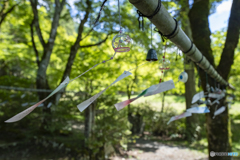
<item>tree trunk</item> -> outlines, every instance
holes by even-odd
[[[208,149],[210,154],[211,151],[216,152],[231,152],[231,139],[230,135],[231,131],[231,127],[228,112],[228,106],[223,113],[219,115],[214,119],[212,118],[215,110],[215,105],[213,106],[208,106],[210,109],[210,113],[206,114],[207,127],[208,137]],[[211,43],[210,38],[210,33],[208,21],[209,11],[209,0],[204,0],[206,1],[201,1],[195,2],[189,14],[192,29],[193,37],[195,43],[199,49],[208,59],[213,66],[213,56],[212,51],[210,47]],[[218,71],[224,80],[228,80],[228,76],[230,72],[231,65],[233,64],[234,56],[234,51],[238,43],[239,38],[240,22],[239,17],[240,13],[239,9],[240,5],[240,0],[233,0],[232,8],[231,13],[229,20],[227,36],[224,49],[221,58],[220,63],[218,67]],[[206,88],[207,80],[211,86],[214,86],[214,82],[209,80],[206,75],[202,70],[200,75],[202,82],[202,86],[206,92]],[[209,160],[229,160],[233,158],[230,156],[209,156]],[[219,107],[227,105],[224,102],[225,98],[220,101]],[[225,86],[222,87],[225,89]]]
[[[186,83],[185,84],[185,93],[186,109],[187,109],[191,108],[191,104],[192,98],[195,94],[196,92],[195,86],[195,82],[194,63],[191,61],[192,60],[185,55],[184,56],[184,70],[188,75],[188,79]],[[190,39],[192,39],[192,34],[191,30],[190,23],[188,16],[187,16],[189,12],[189,0],[182,0],[181,2],[180,0],[181,10],[180,16],[181,18],[181,26],[183,30]],[[193,116],[191,116],[186,118],[186,139],[190,142],[195,139],[197,138],[196,128],[198,124],[197,115]]]
[[[93,102],[95,103],[93,103],[88,107],[86,108],[84,112],[85,120],[85,125],[84,134],[87,139],[92,136],[91,135],[92,130],[95,120],[95,113],[96,101]]]
[[[62,9],[65,4],[65,0],[62,0],[62,2],[58,1],[60,0],[55,0],[55,8],[54,15],[52,20],[51,29],[49,36],[48,42],[46,43],[45,43],[40,27],[38,13],[37,7],[38,5],[38,1],[36,0],[30,0],[32,9],[34,16],[33,23],[36,29],[37,34],[44,50],[40,62],[38,62],[38,66],[36,82],[37,89],[49,89],[46,72],[50,59],[54,45],[57,33],[57,29],[59,25],[59,22]],[[50,101],[45,101],[47,102],[44,102],[43,112],[44,116],[43,117],[43,121],[41,129],[43,129],[47,132],[48,124],[52,122],[51,121],[51,117],[50,112],[51,114],[51,109],[46,107],[48,106],[46,104]],[[41,100],[47,97],[47,93],[43,92],[39,92],[38,95],[40,100]],[[33,34],[31,29],[32,41],[34,44]],[[38,52],[36,48],[35,49],[36,55],[38,55]]]

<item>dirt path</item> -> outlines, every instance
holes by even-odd
[[[208,159],[206,154],[196,151],[191,150],[187,148],[179,147],[174,147],[170,146],[157,142],[146,140],[140,139],[142,140],[137,140],[136,144],[131,144],[129,148],[131,149],[125,153],[128,155],[128,158],[124,157],[114,157],[110,160],[206,160]]]

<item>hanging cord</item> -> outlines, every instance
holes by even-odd
[[[120,8],[120,0],[118,0],[118,7],[119,19],[120,31],[119,30],[120,34],[122,33],[121,22]]]
[[[158,0],[158,5],[153,14],[149,16],[147,16],[143,14],[138,10],[137,11],[138,15],[139,15],[138,19],[139,23],[139,28],[141,31],[141,28],[143,32],[144,30],[144,17],[146,17],[150,19],[151,19],[160,11],[161,5],[161,0]],[[140,19],[141,17],[142,21],[140,23]]]
[[[210,85],[208,83],[208,76],[207,72],[205,72],[206,74],[206,91],[209,92],[210,92]]]
[[[162,61],[162,64],[163,70],[161,71],[162,75],[162,79],[160,75],[160,78],[159,83],[161,83],[163,81],[164,75],[165,61],[165,57],[167,44],[165,44],[164,49],[164,53]]]
[[[178,61],[179,53],[179,49],[177,48],[176,56],[175,61]]]
[[[162,78],[160,75],[160,78],[159,83],[163,82],[164,74],[166,72],[162,72]]]
[[[214,84],[216,90],[216,79],[214,79]]]
[[[150,63],[152,61],[148,61],[144,63],[140,65],[139,65],[136,67],[128,70],[129,72],[140,67],[141,66],[142,66],[147,63]]]
[[[164,57],[162,58],[166,58],[165,57],[166,52],[167,44],[165,44],[164,51]],[[165,59],[164,60],[165,62]]]
[[[152,22],[151,25],[151,49],[153,45],[152,40],[153,35],[152,34]]]
[[[174,29],[172,33],[168,35],[165,35],[162,33],[155,27],[154,30],[155,31],[159,33],[162,39],[162,42],[165,42],[167,39],[172,38],[172,37],[175,33],[177,30],[178,24],[177,20],[173,18],[174,19],[176,24]]]
[[[70,80],[69,84],[70,83],[76,79],[80,77],[89,71],[93,69],[99,65],[99,64],[103,64],[113,59],[115,56],[117,52],[115,51],[114,55],[109,59],[107,60],[105,60],[100,63],[96,64],[92,67],[83,73],[71,80]],[[118,48],[119,46],[121,44],[118,44]]]
[[[93,69],[99,65],[99,64],[103,64],[113,59],[115,55],[117,53],[115,52],[114,56],[113,55],[110,59],[102,61],[101,63],[96,64],[92,67],[87,70],[78,76],[73,79],[71,79],[69,83],[70,83],[76,79],[80,77],[89,71]]]
[[[206,84],[208,84],[208,75],[206,71]]]

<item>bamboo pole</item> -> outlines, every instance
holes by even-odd
[[[171,41],[184,53],[194,62],[201,68],[206,72],[213,78],[222,85],[228,86],[231,89],[235,89],[235,88],[221,77],[214,68],[209,62],[206,58],[191,41],[189,38],[178,25],[177,28],[173,35],[167,39]],[[175,20],[172,18],[164,6],[161,4],[160,10],[150,19],[149,19],[163,35],[167,35],[171,34],[175,30],[176,24]],[[147,16],[153,15],[158,5],[159,1],[157,0],[129,0],[129,2],[135,6],[141,13]]]

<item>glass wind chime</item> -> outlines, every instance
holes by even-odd
[[[115,52],[114,57],[116,53],[117,52],[126,52],[130,51],[132,44],[132,40],[129,35],[125,34],[122,34],[121,20],[120,9],[120,4],[119,0],[118,1],[118,5],[119,21],[120,29],[119,34],[114,37],[112,41],[112,46]]]

